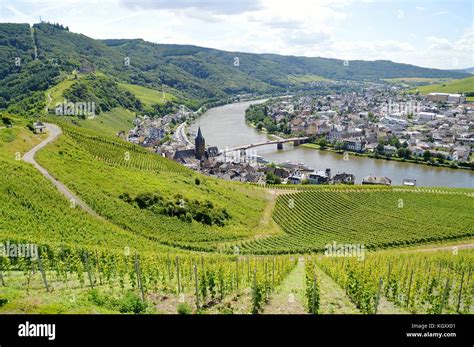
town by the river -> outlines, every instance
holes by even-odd
[[[391,179],[393,185],[402,185],[405,179],[416,180],[417,186],[465,187],[474,188],[474,172],[470,170],[454,169],[402,162],[353,156],[344,156],[335,152],[319,150],[302,146],[294,147],[293,143],[285,143],[282,150],[278,150],[275,144],[254,148],[258,155],[270,162],[281,163],[288,161],[294,163],[303,163],[316,170],[324,170],[329,168],[333,174],[346,172],[356,176],[356,184],[360,184],[363,178],[370,175],[385,176]],[[273,138],[248,125],[245,120],[245,110],[252,104],[264,102],[264,100],[235,103],[213,108],[209,110],[194,122],[190,127],[190,133],[195,135],[199,126],[208,146],[216,146],[221,149],[266,141]]]

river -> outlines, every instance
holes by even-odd
[[[270,162],[280,163],[286,161],[305,164],[317,170],[331,169],[332,175],[344,172],[354,174],[356,178],[356,183],[360,183],[364,177],[369,175],[386,176],[391,179],[393,185],[402,185],[403,179],[416,179],[418,186],[474,187],[474,171],[467,170],[443,168],[411,163],[407,163],[362,157],[349,156],[347,161],[343,159],[343,155],[332,152],[317,150],[300,146],[295,148],[292,144],[284,144],[283,150],[277,150],[276,145],[270,145],[253,148],[260,155]],[[222,149],[239,145],[261,142],[270,139],[267,135],[257,131],[245,122],[245,109],[251,104],[264,102],[261,100],[236,103],[210,109],[191,125],[190,130],[191,134],[195,134],[198,126],[200,126],[207,146],[216,146]]]

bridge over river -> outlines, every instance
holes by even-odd
[[[277,149],[283,149],[283,144],[286,143],[293,142],[294,146],[297,146],[306,142],[309,138],[310,137],[295,137],[291,138],[280,138],[273,140],[269,140],[267,141],[248,144],[241,145],[230,148],[227,148],[223,150],[224,153],[228,152],[237,151],[244,151],[251,148],[262,146],[275,144],[277,145]]]

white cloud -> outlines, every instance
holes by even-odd
[[[333,46],[337,51],[346,52],[363,51],[372,53],[381,52],[381,53],[388,52],[407,52],[414,51],[415,48],[409,43],[393,40],[376,40],[372,41],[339,41],[335,42]]]
[[[330,33],[321,31],[314,32],[307,32],[299,30],[295,30],[288,32],[288,34],[282,37],[283,41],[288,44],[299,46],[307,46],[322,45],[327,43],[332,40],[332,36]]]
[[[474,22],[473,25],[465,30],[461,36],[458,40],[454,42],[454,48],[459,51],[463,51],[470,52],[472,56],[473,54],[474,56]]]
[[[120,4],[121,4],[133,10],[137,9],[160,10],[196,10],[208,12],[214,14],[234,15],[237,14],[261,9],[261,4],[259,0],[243,0],[233,1],[211,0],[144,0],[140,1],[126,0],[120,0]]]
[[[452,44],[448,39],[444,38],[430,36],[427,40],[430,44],[429,49],[432,50],[447,50],[452,49],[453,45]]]

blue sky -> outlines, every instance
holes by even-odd
[[[139,1],[123,0],[28,0],[0,0],[0,22],[38,22],[40,15],[43,20],[69,25],[70,30],[95,38],[139,38],[158,43],[192,44],[232,51],[330,57],[344,59],[361,59],[368,60],[385,59],[422,66],[449,69],[465,68],[474,66],[474,7],[472,0],[435,0],[429,1],[401,0],[397,1],[341,0],[146,0]]]

